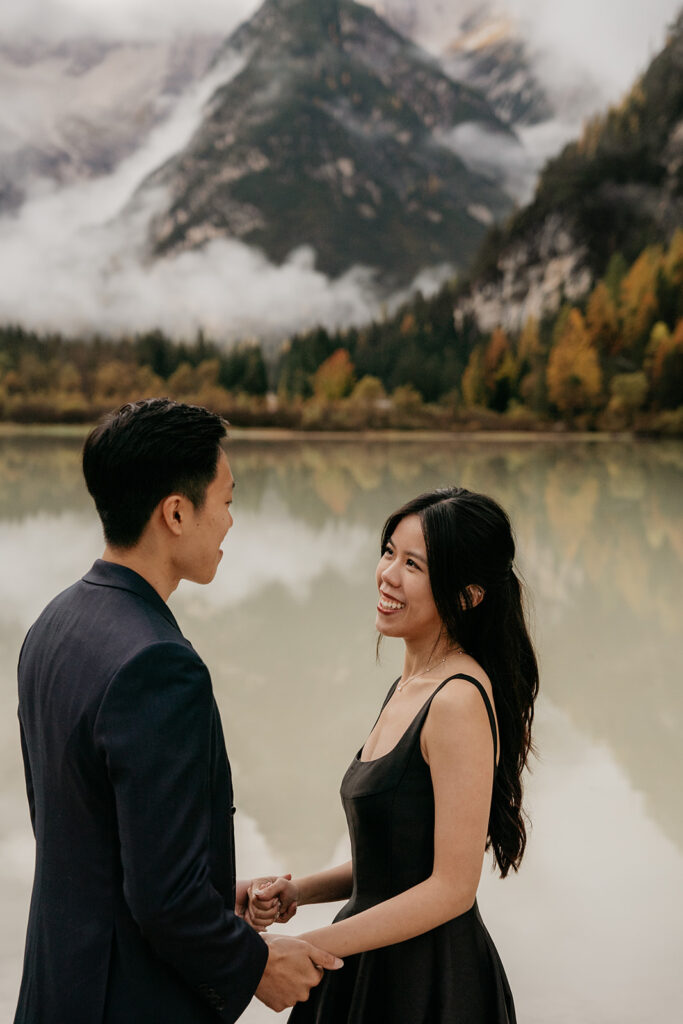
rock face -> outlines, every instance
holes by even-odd
[[[484,280],[476,284],[459,303],[455,310],[456,323],[460,328],[468,317],[474,318],[481,332],[490,332],[498,325],[513,333],[521,329],[528,317],[540,318],[546,313],[557,310],[563,298],[574,301],[583,297],[591,287],[593,276],[588,264],[588,252],[586,247],[577,243],[568,224],[559,213],[546,217],[537,234],[509,245],[500,254],[497,262],[498,276],[493,280]]]
[[[138,148],[154,126],[164,118],[180,93],[204,74],[221,40],[214,37],[195,37],[173,42],[107,42],[90,38],[78,38],[63,42],[0,45],[0,131],[0,210],[21,205],[27,183],[43,178],[63,185],[107,173]]]
[[[335,277],[357,263],[374,267],[386,285],[404,284],[424,267],[437,264],[465,265],[483,237],[484,225],[510,209],[510,199],[488,177],[471,169],[441,141],[445,133],[464,122],[476,122],[507,141],[513,136],[479,93],[450,79],[434,59],[394,31],[370,9],[346,0],[267,0],[254,16],[230,37],[218,59],[233,52],[244,60],[243,70],[213,95],[204,119],[188,146],[144,183],[144,189],[166,187],[170,199],[151,227],[150,244],[153,254],[175,253],[201,245],[213,237],[233,237],[260,248],[279,263],[301,244],[314,248],[320,269]]]
[[[456,305],[455,316],[457,324],[473,317],[483,332],[499,325],[517,331],[528,317],[555,312],[563,300],[577,301],[587,294],[596,276],[603,274],[610,258],[619,251],[628,262],[633,261],[647,244],[667,243],[675,230],[683,225],[683,11],[672,27],[666,45],[621,105],[588,124],[580,141],[568,145],[542,172],[533,202],[514,216],[503,232],[490,235],[475,262],[470,283]]]
[[[546,91],[534,71],[532,57],[525,43],[516,33],[514,25],[507,19],[487,15],[480,11],[464,21],[461,31],[444,51],[444,65],[450,74],[476,88],[484,94],[497,114],[505,123],[515,126],[538,124],[550,119],[554,112]]]
[[[500,8],[486,0],[471,2],[448,3],[443,0],[364,0],[399,31],[439,56],[450,76],[475,88],[485,96],[501,120],[513,126],[533,125],[548,119],[554,115],[553,105],[534,67],[534,58],[513,20],[500,12]]]

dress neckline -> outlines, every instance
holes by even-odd
[[[488,695],[480,682],[473,677],[465,673],[455,673],[442,681],[425,701],[395,744],[388,752],[371,759],[362,759],[361,757],[366,741],[356,754],[354,759],[355,763],[363,765],[372,765],[384,760],[396,751],[413,728],[416,722],[441,688],[447,683],[456,678],[462,678],[474,684],[479,691],[484,701],[493,737],[494,753],[494,776],[498,768],[497,759],[498,735],[494,715]],[[371,730],[373,731],[381,715],[395,691],[400,678],[399,676],[394,682],[383,704],[379,714]]]
[[[367,741],[367,739],[356,755],[357,762],[361,764],[374,764],[390,756],[398,748],[405,738],[410,732],[416,721],[433,698],[445,683],[458,676],[460,674],[451,676],[444,680],[436,687],[418,710],[412,720],[391,749],[385,753],[375,758],[369,759],[361,759],[361,755]],[[371,732],[373,731],[381,715],[395,691],[400,678],[398,677],[390,689],[378,716],[372,728]]]

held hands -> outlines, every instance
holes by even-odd
[[[320,983],[325,969],[331,970],[340,968],[343,964],[342,960],[302,939],[285,936],[263,935],[269,949],[265,971],[254,995],[272,1009],[278,1012],[299,1002],[307,1001],[311,988]]]
[[[243,916],[247,922],[259,932],[263,932],[273,923],[286,923],[295,915],[299,897],[298,887],[291,879],[291,873],[279,877],[271,876],[252,880],[247,890],[247,905]]]

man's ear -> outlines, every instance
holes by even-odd
[[[475,607],[481,603],[485,595],[485,591],[479,584],[472,584],[465,587],[471,603],[471,607]],[[461,599],[463,608],[466,608],[466,604],[464,598]]]
[[[184,500],[182,496],[177,494],[169,496],[162,501],[160,510],[162,519],[166,526],[174,536],[180,536],[183,531]]]

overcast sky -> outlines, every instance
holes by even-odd
[[[618,95],[629,86],[635,74],[644,67],[663,42],[665,29],[681,7],[680,0],[565,0],[495,0],[493,7],[510,12],[526,25],[525,35],[542,49],[551,51],[555,56],[565,55],[570,66],[588,69],[614,95]],[[6,38],[31,35],[61,37],[85,33],[129,38],[169,36],[179,32],[215,32],[226,35],[259,6],[259,0],[147,0],[1,0],[0,5],[0,33]],[[472,9],[472,0],[451,0],[448,4],[433,5],[452,13],[454,23],[462,11]],[[384,0],[389,9],[393,0]]]
[[[217,336],[277,335],[316,322],[334,325],[365,322],[377,312],[378,299],[369,276],[362,268],[354,268],[337,281],[330,281],[316,269],[313,255],[304,249],[279,267],[235,240],[216,240],[207,248],[148,266],[139,264],[129,226],[115,216],[146,175],[185,144],[215,83],[208,76],[184,97],[167,122],[149,135],[141,148],[106,177],[33,196],[15,216],[3,218],[0,227],[0,319],[24,323],[28,327],[83,332],[92,327],[112,333],[158,326],[175,335],[191,336],[200,325]],[[494,0],[496,6],[521,19],[521,35],[545,55],[541,68],[560,92],[586,80],[595,83],[595,110],[620,97],[663,44],[666,26],[673,20],[683,0]],[[209,32],[225,36],[258,7],[258,0],[0,0],[0,42],[36,38],[60,39],[81,35],[121,39],[161,39],[180,34]],[[438,40],[448,41],[448,32],[476,0],[415,0],[424,19],[430,5],[446,23]],[[549,123],[528,130],[546,132],[548,138],[524,139],[527,150],[547,156],[575,133],[575,125]],[[442,268],[419,283],[427,291],[442,279]],[[384,0],[387,7],[411,0]],[[511,168],[525,175],[525,166]]]

